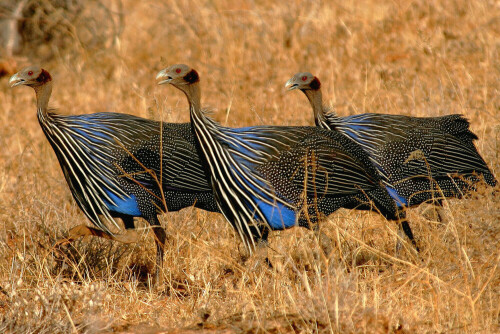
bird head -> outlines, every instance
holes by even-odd
[[[321,85],[319,79],[310,73],[308,72],[302,72],[296,74],[290,79],[286,82],[285,87],[288,90],[300,89],[301,90],[318,90]]]
[[[29,66],[20,71],[12,76],[9,81],[9,85],[12,87],[23,85],[34,87],[40,86],[52,80],[50,74],[45,70],[37,66]]]
[[[165,84],[167,83],[179,88],[179,87],[193,84],[199,81],[199,76],[197,72],[189,66],[182,64],[176,64],[178,65],[173,65],[162,70],[157,74],[156,79],[159,85]]]

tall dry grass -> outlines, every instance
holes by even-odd
[[[51,245],[72,226],[88,222],[73,201],[55,157],[36,120],[33,91],[26,88],[9,89],[5,78],[0,80],[0,167],[0,331],[49,333],[58,332],[194,332],[200,330],[229,333],[286,332],[379,333],[448,332],[485,333],[500,332],[500,205],[490,188],[483,187],[467,199],[446,201],[447,224],[438,223],[423,207],[409,210],[409,216],[422,251],[418,258],[405,250],[397,256],[394,251],[396,228],[373,213],[340,210],[322,224],[324,231],[337,242],[332,256],[325,258],[310,232],[299,228],[272,234],[269,253],[275,269],[250,265],[241,259],[242,246],[222,216],[193,209],[162,215],[163,224],[170,236],[163,273],[164,285],[159,291],[151,288],[146,275],[154,269],[154,243],[145,223],[137,222],[145,232],[139,244],[125,245],[87,238],[56,252]],[[59,57],[42,65],[53,74],[55,85],[51,104],[62,113],[80,114],[107,111],[116,111],[172,122],[188,121],[186,98],[172,88],[155,86],[154,75],[165,65],[182,62],[193,66],[201,73],[204,105],[215,108],[214,117],[223,124],[238,126],[263,124],[312,125],[312,114],[304,95],[284,92],[283,83],[298,70],[308,70],[321,77],[325,97],[340,115],[368,112],[429,116],[463,113],[471,122],[471,128],[479,137],[476,146],[497,176],[500,169],[499,147],[500,7],[496,1],[358,1],[337,3],[328,1],[291,1],[274,4],[262,1],[123,1],[125,29],[113,48],[94,53],[84,51],[77,57]]]

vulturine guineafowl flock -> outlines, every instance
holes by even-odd
[[[9,82],[12,87],[22,85],[31,87],[35,90],[38,120],[57,157],[71,192],[78,205],[88,218],[98,229],[89,228],[92,234],[123,241],[119,236],[113,235],[109,228],[110,224],[118,226],[113,218],[117,217],[122,219],[126,229],[134,229],[134,217],[141,217],[147,220],[153,228],[156,237],[157,255],[156,280],[162,263],[166,235],[156,215],[163,211],[176,211],[186,207],[193,206],[210,211],[217,211],[218,209],[196,150],[196,143],[189,123],[179,124],[164,123],[119,113],[100,113],[72,116],[61,115],[49,111],[48,104],[52,89],[52,77],[47,71],[38,67],[31,66],[12,76]]]
[[[341,207],[352,208],[372,205],[389,220],[402,221],[405,233],[413,242],[413,236],[406,220],[400,216],[394,201],[382,183],[379,175],[366,154],[360,146],[339,133],[315,127],[258,126],[241,128],[223,127],[208,117],[200,104],[201,97],[198,72],[186,65],[174,65],[159,72],[156,78],[159,84],[169,83],[186,94],[189,104],[192,131],[195,135],[198,151],[209,172],[211,182],[220,210],[236,230],[248,250],[252,252],[259,241],[266,240],[268,231],[285,229],[296,225],[315,228],[322,215],[328,215]]]
[[[285,85],[289,90],[300,89],[307,97],[312,107],[316,125],[342,134],[360,145],[366,152],[377,169],[383,181],[393,186],[400,197],[405,198],[401,205],[413,206],[429,201],[439,205],[444,197],[461,197],[468,191],[482,178],[489,185],[494,186],[496,181],[484,160],[478,152],[473,142],[478,137],[469,130],[469,122],[463,117],[457,114],[439,117],[414,117],[399,115],[368,113],[343,117],[339,117],[322,104],[321,84],[318,78],[307,72],[295,74]]]

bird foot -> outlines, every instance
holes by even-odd
[[[449,222],[448,216],[445,211],[445,210],[442,206],[438,205],[430,205],[424,209],[421,214],[427,219],[431,221],[434,221],[440,223],[439,225],[447,225]]]
[[[397,239],[395,249],[395,253],[398,258],[401,254],[403,247],[404,247],[405,239],[409,239],[405,233],[402,228],[399,228],[398,231],[397,235]],[[411,245],[413,246],[408,249],[418,255],[420,251],[420,250],[415,240],[410,240]]]
[[[253,254],[248,258],[244,259],[245,263],[247,260],[249,263],[245,265],[252,273],[262,268],[273,269],[273,265],[269,258],[268,253],[268,247],[267,242],[263,242],[258,244]]]
[[[326,258],[329,259],[331,254],[332,254],[334,249],[334,245],[332,239],[323,232],[318,229],[316,232],[316,236],[318,241],[318,243]]]

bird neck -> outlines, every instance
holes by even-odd
[[[36,95],[37,105],[37,109],[45,115],[47,114],[48,108],[48,103],[51,95],[52,89],[52,83],[53,82],[49,81],[42,85],[34,87],[34,88]]]
[[[194,83],[189,85],[182,87],[182,91],[184,92],[188,100],[190,108],[190,111],[195,114],[199,119],[201,116],[202,120],[205,117],[201,109],[201,91],[198,83]]]
[[[322,123],[326,121],[322,101],[322,94],[321,90],[314,90],[310,89],[308,90],[303,90],[304,93],[307,97],[312,107],[316,124],[318,126]]]

